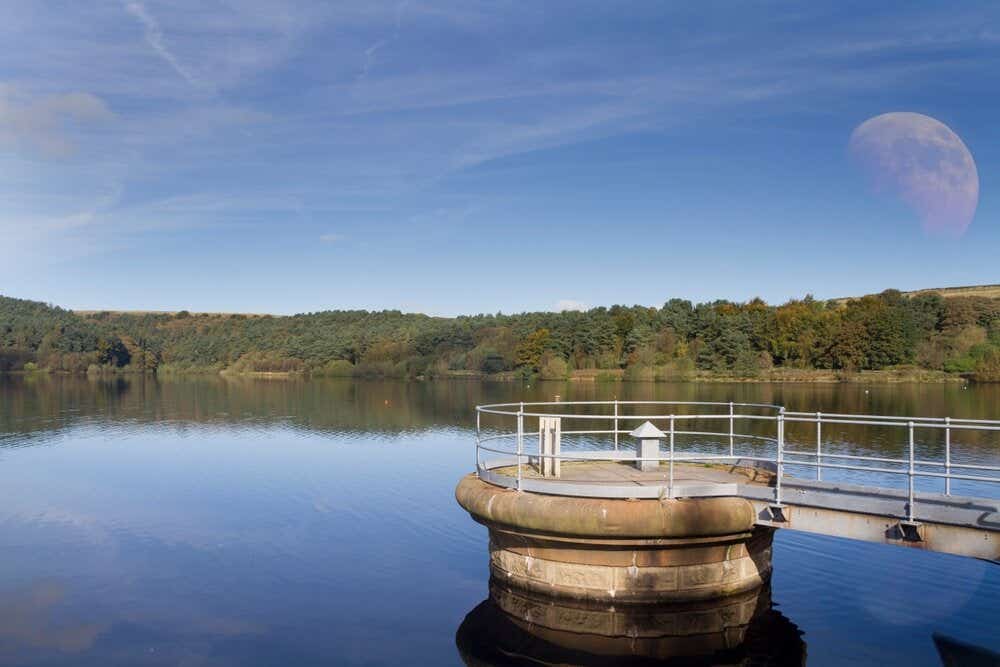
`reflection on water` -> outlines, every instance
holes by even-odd
[[[223,428],[264,429],[274,426],[340,437],[364,437],[372,433],[398,435],[432,429],[466,432],[474,422],[474,405],[485,403],[552,400],[557,394],[567,401],[611,400],[734,401],[785,405],[787,409],[813,412],[929,416],[961,418],[1000,418],[1000,385],[927,384],[869,385],[634,383],[487,383],[471,381],[411,382],[356,382],[348,380],[269,380],[214,376],[163,381],[141,377],[102,379],[54,376],[0,377],[0,446],[22,446],[50,438],[67,428],[96,424],[167,425],[204,424]],[[822,428],[825,453],[903,457],[909,452],[906,428],[827,424]],[[953,463],[997,465],[1000,432],[952,431]],[[917,429],[916,455],[919,460],[944,460],[944,433],[941,429]],[[904,477],[828,469],[823,473],[827,480],[900,487]],[[788,449],[810,451],[815,448],[815,425],[790,421],[785,424]],[[728,451],[728,438],[677,437],[678,450]],[[958,481],[953,488],[955,495],[998,496],[1000,486]],[[775,437],[776,423],[746,420],[737,424],[737,432]],[[706,421],[684,421],[677,427],[693,431],[726,431],[726,424]],[[738,452],[764,454],[771,445],[737,438]],[[484,415],[483,427],[513,431],[512,421]],[[917,490],[940,491],[943,481],[920,477]],[[576,441],[567,435],[562,446],[569,451],[576,446],[612,445],[608,442]],[[787,464],[788,474],[813,477],[815,468]],[[583,426],[601,429],[600,423],[587,421]],[[622,415],[643,408],[622,408]]]
[[[1000,413],[1000,387],[742,385],[541,383],[288,381],[229,378],[96,380],[46,376],[0,378],[0,665],[449,665],[477,655],[489,665],[543,646],[542,661],[583,660],[564,649],[597,651],[605,636],[591,631],[586,647],[570,642],[556,620],[533,602],[510,604],[504,627],[529,632],[506,639],[478,632],[456,652],[456,628],[488,592],[487,535],[454,501],[455,482],[472,469],[473,406],[477,403],[551,399],[557,392],[566,399],[709,400],[783,403],[792,409],[995,417]],[[1000,567],[969,559],[779,530],[774,541],[773,599],[809,642],[809,664],[939,665],[933,632],[994,651],[1000,650]],[[759,601],[744,628],[741,606],[716,631],[700,631],[671,646],[711,645],[711,652],[685,651],[739,664],[785,654],[802,658],[803,637],[769,605]],[[632,646],[658,646],[655,638],[641,636],[651,623],[615,621]],[[958,441],[959,456],[1000,458],[995,445]],[[893,448],[896,442],[831,435],[846,448]],[[682,621],[660,620],[651,627],[681,627]]]
[[[25,653],[37,650],[53,649],[61,653],[78,653],[90,647],[98,635],[106,629],[101,624],[79,620],[58,621],[56,610],[65,603],[66,591],[64,584],[54,580],[38,580],[22,590],[12,592],[6,595],[0,608],[0,661],[11,663],[23,658]],[[12,651],[15,647],[21,652]]]
[[[755,592],[717,600],[659,607],[599,606],[574,601],[549,599],[504,587],[493,580],[490,586],[490,597],[468,613],[457,632],[455,641],[465,665],[650,665],[654,664],[802,666],[806,661],[806,646],[797,627],[772,606],[769,585]]]
[[[166,380],[128,376],[110,379],[55,376],[0,376],[0,434],[9,437],[71,426],[95,417],[125,422],[154,423],[181,421],[224,425],[249,422],[285,423],[298,428],[341,431],[348,428],[396,432],[437,427],[465,428],[472,424],[474,405],[484,403],[551,400],[558,394],[565,400],[651,400],[756,402],[783,405],[789,410],[966,418],[1000,418],[1000,385],[920,384],[880,385],[841,384],[671,383],[534,383],[457,381],[417,382],[358,382],[337,379],[277,380],[211,376]],[[808,426],[802,426],[802,438],[808,440]]]

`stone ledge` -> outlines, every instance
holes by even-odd
[[[456,499],[477,521],[561,535],[612,539],[619,538],[692,538],[730,535],[753,531],[756,521],[753,505],[745,499],[734,497],[720,497],[677,499],[652,499],[634,500],[560,496],[513,491],[488,484],[470,473],[460,481],[455,491]]]

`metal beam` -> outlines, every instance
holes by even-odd
[[[908,492],[798,480],[786,480],[786,489],[781,516],[776,518],[772,508],[773,496],[768,489],[751,485],[740,485],[739,495],[752,501],[762,525],[872,542],[889,544],[991,560],[1000,560],[1000,502],[995,500],[964,498],[937,494],[918,494],[916,505],[919,512],[914,521],[908,521],[907,502]]]

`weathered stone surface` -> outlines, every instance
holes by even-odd
[[[463,478],[456,489],[456,500],[476,519],[485,522],[558,535],[612,538],[630,537],[645,538],[686,538],[728,535],[753,530],[756,518],[752,504],[743,498],[723,497],[688,499],[634,500],[571,497],[519,492],[490,485],[470,474]]]
[[[714,599],[755,590],[770,578],[772,529],[755,527],[751,504],[740,498],[716,498],[636,501],[552,496],[501,489],[470,476],[463,479],[455,493],[461,505],[490,530],[490,565],[494,578],[509,587],[548,596],[609,603],[650,603]]]
[[[748,555],[735,560],[710,563],[660,567],[621,567],[553,561],[525,556],[500,549],[491,553],[491,569],[495,577],[509,585],[543,594],[568,597],[581,600],[634,602],[709,599],[754,590],[767,580],[770,572],[769,559],[763,568]]]

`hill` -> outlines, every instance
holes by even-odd
[[[911,297],[932,294],[936,294],[944,298],[965,297],[980,297],[992,299],[1000,298],[1000,283],[990,285],[960,286],[952,287],[930,288],[901,292],[902,296]],[[830,300],[836,303],[842,304],[861,297],[851,296],[853,297],[841,297]]]
[[[914,296],[933,293],[938,294],[945,298],[958,297],[973,297],[1000,298],[1000,284],[988,285],[936,288],[930,288],[906,292],[902,293],[907,296]]]
[[[595,378],[623,376],[633,380],[672,379],[713,376],[734,378],[787,377],[790,372],[817,370],[825,374],[910,367],[944,373],[964,373],[979,380],[1000,379],[1000,299],[993,295],[998,286],[982,286],[901,292],[893,290],[858,298],[820,301],[807,297],[773,307],[758,299],[743,303],[720,301],[697,304],[673,298],[660,307],[614,306],[581,312],[501,314],[445,318],[394,311],[328,311],[287,316],[175,312],[75,312],[37,302],[0,296],[0,371],[105,372],[155,372],[308,373],[312,374],[411,377],[489,375],[561,378],[571,374]]]

